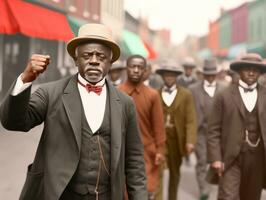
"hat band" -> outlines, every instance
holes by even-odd
[[[78,36],[80,37],[84,37],[85,36],[90,37],[94,37],[101,38],[107,40],[111,40],[106,37],[97,35],[84,35],[82,36]]]
[[[243,61],[249,61],[258,62],[262,62],[262,60],[258,58],[242,58]]]

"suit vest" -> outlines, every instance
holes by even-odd
[[[248,132],[248,136],[249,140],[253,143],[257,143],[256,142],[261,136],[260,126],[259,124],[258,107],[257,102],[253,110],[250,112],[247,110],[243,102],[242,101],[242,106],[244,106],[245,110],[245,123],[244,121],[245,129],[245,133]]]
[[[110,157],[111,134],[110,115],[110,111],[109,96],[107,95],[106,107],[103,121],[101,126],[98,131],[93,134],[90,128],[86,119],[84,111],[82,113],[82,123],[81,121],[82,128],[81,151],[80,160],[77,169],[72,178],[69,184],[70,189],[75,192],[83,195],[88,193],[93,194],[97,192],[100,194],[107,192],[110,192]]]

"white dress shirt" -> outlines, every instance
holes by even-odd
[[[250,86],[249,86],[244,82],[241,80],[239,80],[239,89],[241,97],[246,108],[250,113],[254,108],[256,104],[257,100],[257,95],[258,97],[257,90],[257,83],[255,83]],[[250,88],[254,89],[253,91],[245,92],[244,91],[243,87],[246,88]]]
[[[85,115],[88,123],[93,133],[95,133],[100,127],[103,121],[104,117],[105,110],[106,104],[107,91],[105,81],[105,77],[104,79],[97,83],[98,86],[104,85],[101,94],[99,95],[93,92],[88,92],[85,87],[84,87],[80,84],[78,84],[78,88],[80,93],[82,103]],[[88,83],[79,73],[78,75],[78,79],[82,84],[86,85]]]
[[[104,116],[106,104],[107,91],[105,82],[105,78],[98,83],[95,85],[104,85],[101,94],[99,95],[93,92],[88,92],[85,87],[84,87],[80,84],[78,84],[78,88],[81,98],[81,100],[86,118],[89,125],[93,133],[95,133],[100,127],[102,123]],[[17,80],[11,95],[15,96],[22,92],[32,84],[31,82],[27,83],[24,84],[21,79],[21,75],[20,75]],[[88,82],[78,74],[78,79],[82,84],[86,85]]]
[[[215,93],[217,83],[215,82],[217,81],[212,81],[214,82],[210,83],[206,80],[204,80],[203,87],[207,94],[211,97],[213,97]]]
[[[173,102],[175,98],[177,93],[177,89],[176,85],[174,85],[170,88],[167,88],[166,86],[163,87],[162,92],[162,98],[164,102],[168,107],[171,106],[171,105]],[[165,90],[169,90],[170,89],[171,93],[170,93]]]

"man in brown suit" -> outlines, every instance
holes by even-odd
[[[78,68],[78,74],[53,82],[42,85],[31,95],[31,84],[40,74],[44,73],[49,63],[49,56],[33,54],[25,69],[11,88],[0,108],[0,116],[2,125],[9,130],[26,131],[44,122],[44,127],[34,161],[28,168],[27,177],[19,200],[123,200],[125,185],[127,185],[129,200],[147,200],[146,180],[143,156],[143,146],[141,142],[136,117],[134,104],[131,98],[116,89],[111,83],[106,80],[106,76],[112,63],[120,57],[120,48],[114,40],[110,29],[103,24],[85,24],[79,30],[78,36],[69,41],[67,45],[67,50]]]
[[[208,157],[211,167],[207,177],[210,182],[219,183],[219,187],[218,200],[259,200],[261,195],[262,190],[266,180],[266,169],[265,165],[266,157],[266,128],[265,124],[266,120],[266,89],[257,83],[260,74],[266,72],[266,64],[262,64],[262,58],[257,54],[245,54],[238,60],[231,63],[230,68],[239,73],[240,77],[238,85],[232,84],[227,88],[215,96],[211,114],[209,120],[207,145],[208,143]]]
[[[176,79],[178,75],[182,74],[182,69],[176,66],[176,63],[170,62],[155,72],[161,75],[164,81],[164,85],[160,92],[161,102],[163,106],[165,127],[167,140],[166,141],[166,156],[167,164],[170,173],[169,178],[168,200],[177,200],[177,191],[180,178],[180,168],[182,161],[183,156],[188,155],[193,151],[196,141],[196,116],[194,104],[193,99],[191,92],[187,89],[181,86],[177,85]]]
[[[165,137],[165,133],[163,121],[163,113],[159,95],[155,89],[145,86],[143,82],[143,76],[145,72],[146,64],[146,59],[140,55],[131,55],[127,60],[127,73],[128,79],[121,85],[119,87],[120,90],[125,92],[132,97],[135,103],[137,111],[137,118],[141,133],[141,138],[144,145],[144,157],[146,169],[147,179],[147,185],[149,196],[149,200],[154,200],[155,196],[155,192],[158,184],[158,178],[160,166],[164,159]]]

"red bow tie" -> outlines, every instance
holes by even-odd
[[[101,86],[96,86],[89,84],[87,84],[85,85],[78,80],[78,82],[81,86],[85,87],[88,92],[93,92],[97,94],[98,95],[100,95],[102,91],[102,89],[104,85],[104,84]]]

